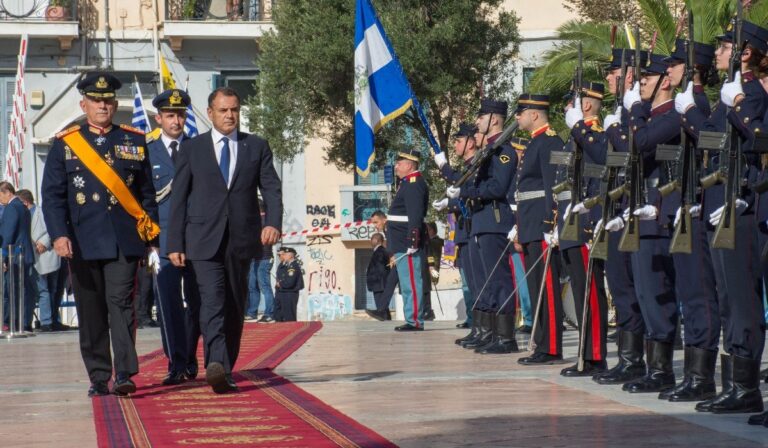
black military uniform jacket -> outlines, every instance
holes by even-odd
[[[518,240],[521,244],[543,240],[543,234],[551,231],[554,224],[554,211],[556,207],[552,191],[555,175],[555,167],[550,164],[551,151],[558,151],[562,149],[564,143],[547,124],[532,132],[531,140],[526,149],[517,171],[517,190],[516,194],[518,235]],[[538,196],[529,199],[526,195]]]
[[[453,240],[455,244],[462,245],[468,243],[471,229],[471,207],[463,199],[458,198],[454,199],[449,199],[447,210],[449,213],[453,213],[456,219],[456,228]],[[440,170],[442,176],[447,182],[452,183],[457,181],[461,176],[460,172],[451,168],[449,164],[445,164]],[[471,166],[471,159],[464,162],[465,168]],[[467,182],[474,183],[474,177]]]
[[[295,259],[286,263],[282,263],[278,266],[276,274],[277,283],[276,288],[276,292],[291,293],[297,293],[303,289],[304,289],[303,274],[300,263]]]
[[[428,204],[428,187],[420,172],[416,171],[402,178],[395,196],[389,210],[387,225],[388,249],[393,253],[404,253],[410,248],[419,249],[425,247],[426,226],[424,222]]]
[[[86,260],[113,259],[118,257],[118,247],[124,256],[139,257],[145,254],[147,244],[140,239],[136,228],[137,220],[129,215],[102,183],[92,174],[64,142],[62,138],[70,133],[79,132],[124,181],[142,207],[155,223],[159,219],[153,183],[151,179],[151,165],[146,147],[144,133],[132,127],[111,125],[103,130],[84,124],[67,129],[58,134],[46,159],[42,185],[43,209],[46,226],[52,241],[63,236],[71,239],[75,253]]]

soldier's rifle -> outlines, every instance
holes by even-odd
[[[496,149],[511,139],[518,128],[518,124],[516,120],[512,120],[511,124],[507,125],[500,135],[492,144],[486,145],[476,153],[470,165],[461,176],[453,185],[455,187],[459,187],[466,183],[469,179],[473,177],[488,159],[495,154]]]

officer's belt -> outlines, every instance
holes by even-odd
[[[529,191],[525,192],[517,191],[515,194],[515,201],[518,202],[536,199],[543,198],[545,197],[545,190],[537,190],[535,191]]]
[[[156,202],[159,203],[163,201],[171,192],[172,181],[160,190],[156,192]]]
[[[572,192],[569,190],[565,191],[562,191],[556,195],[556,200],[559,202],[566,201],[570,201],[572,197]]]
[[[120,204],[131,216],[137,220],[137,231],[141,239],[146,242],[151,240],[158,236],[160,229],[158,225],[152,221],[120,176],[114,170],[92,147],[85,139],[80,132],[73,132],[63,137],[64,141],[78,157],[85,166],[115,197]]]
[[[408,216],[406,215],[388,215],[387,218],[388,221],[397,222],[403,222],[407,223],[408,221]]]
[[[510,207],[513,212],[517,212],[517,204],[510,204]]]

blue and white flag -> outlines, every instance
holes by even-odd
[[[187,138],[191,138],[195,137],[199,134],[196,122],[196,118],[191,103],[187,108],[187,113],[183,131]]]
[[[134,82],[133,84],[134,96],[132,122],[132,126],[143,131],[143,132],[148,133],[152,130],[149,124],[149,120],[144,108],[142,96],[138,82]]]
[[[412,91],[401,65],[369,0],[356,0],[355,49],[354,63],[355,67],[355,125],[356,169],[359,175],[367,176],[374,157],[374,134],[388,122],[407,111],[409,107],[414,106],[425,129],[431,145],[436,153],[440,151],[419,104]]]

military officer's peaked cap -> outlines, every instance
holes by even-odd
[[[712,65],[715,53],[715,46],[698,42],[694,42],[694,63],[698,65],[707,66]],[[674,51],[669,57],[665,59],[665,62],[672,64],[672,63],[687,62],[688,56],[687,40],[678,38],[676,41]]]
[[[83,76],[76,86],[79,92],[83,95],[93,98],[101,99],[106,98],[115,98],[115,93],[122,85],[119,79],[107,72],[89,72]]]
[[[506,117],[508,112],[508,105],[506,101],[501,101],[485,98],[487,99],[482,99],[478,113],[478,116],[489,114],[498,114],[502,115]]]
[[[602,83],[587,81],[582,81],[582,85],[580,91],[580,95],[583,97],[596,98],[594,99],[602,100],[604,96],[605,91],[605,87]],[[569,91],[563,98],[568,103],[572,98],[573,94],[573,90]]]
[[[416,149],[406,149],[398,152],[397,156],[397,160],[405,159],[413,161],[419,164],[420,160],[420,151]]]
[[[542,95],[523,93],[518,97],[517,107],[514,113],[516,115],[521,113],[527,109],[548,110],[550,103],[549,95]]]
[[[630,48],[624,49],[620,49],[614,48],[612,51],[612,58],[610,63],[606,70],[611,70],[621,68],[622,64],[622,54],[629,70],[634,64],[635,54],[635,50]],[[648,56],[648,51],[640,51],[640,66],[643,67],[647,64]]]
[[[477,127],[473,124],[465,123],[461,123],[457,132],[453,135],[455,138],[460,137],[470,137],[474,136],[477,132]]]
[[[296,250],[294,248],[290,247],[286,247],[284,246],[278,251],[280,252],[289,253],[295,255],[297,254]]]
[[[667,55],[652,54],[650,62],[646,67],[642,68],[642,75],[665,75],[669,64],[665,62],[668,57]]]
[[[754,48],[764,53],[768,52],[768,30],[745,20],[742,23],[742,31],[741,35],[742,41],[747,43]],[[717,36],[717,39],[723,42],[735,42],[734,18],[728,25],[723,35]]]
[[[152,102],[153,106],[158,110],[186,110],[191,103],[191,100],[189,96],[185,91],[178,89],[170,89],[161,93],[154,98]]]

